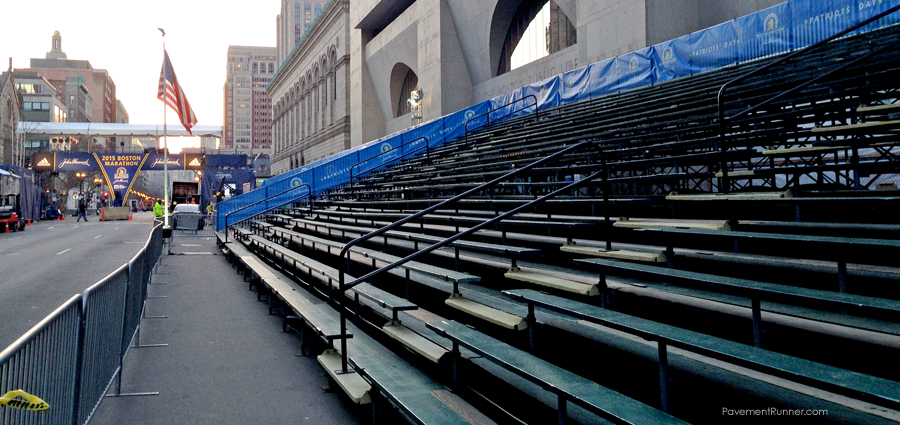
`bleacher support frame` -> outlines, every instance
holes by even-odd
[[[275,207],[270,208],[259,213],[262,214],[273,210],[279,208],[285,204],[297,201],[304,198],[312,196],[311,187],[307,184],[302,184],[300,185],[291,187],[291,188],[269,197],[230,212],[225,217],[224,227],[226,230],[224,243],[229,243],[227,236],[228,234],[227,230],[229,225],[228,218],[233,214],[251,207],[268,201],[274,198],[299,188],[306,187],[307,189],[307,193]],[[246,219],[252,218],[250,216]],[[246,220],[239,220],[238,222]],[[236,224],[235,222],[230,224]]]
[[[358,162],[349,168],[350,175],[349,184],[352,189],[353,185],[354,179],[353,169],[358,166],[381,156],[389,153],[420,140],[425,140],[425,147],[414,150],[382,163],[378,166],[382,166],[419,152],[424,149],[426,152],[426,158],[430,158],[430,147],[427,137],[422,136],[402,144],[397,147],[384,152],[371,158]],[[362,177],[363,174],[372,171],[379,167],[377,166],[364,171],[356,175],[356,178]]]
[[[526,99],[530,98],[534,100],[534,104],[529,106],[524,106],[506,114],[502,117],[505,117],[533,106],[535,110],[534,114],[536,122],[540,118],[539,113],[539,109],[536,96],[532,95],[527,95],[501,106],[492,109],[485,113],[468,119],[464,125],[465,133],[465,142],[463,146],[468,146],[469,138],[469,123],[481,117],[487,117],[486,122],[483,126],[490,126],[491,122],[491,114],[497,111],[523,101]]]
[[[725,140],[727,131],[726,122],[750,113],[767,104],[783,96],[801,89],[821,79],[846,68],[898,44],[894,43],[869,53],[853,61],[818,76],[796,87],[781,93],[754,106],[745,109],[737,114],[727,117],[725,113],[725,92],[728,87],[739,82],[773,68],[790,60],[816,50],[830,42],[861,28],[900,10],[900,4],[888,10],[850,27],[805,48],[797,50],[787,55],[739,76],[725,83],[720,89],[717,96],[717,100],[719,123],[719,132],[720,170],[722,174],[720,189],[723,193],[729,193],[728,170],[725,154],[727,149]]]
[[[572,183],[484,222],[414,253],[386,266],[371,272],[346,284],[344,268],[339,268],[339,295],[343,296],[344,292],[370,278],[451,243],[459,239],[516,214],[521,211],[538,205],[558,195],[582,186],[602,176],[603,180],[607,180],[608,169],[603,168],[578,181]],[[588,146],[598,150],[602,158],[603,152],[597,141],[585,141],[563,149],[551,155],[538,160],[522,168],[518,169],[417,213],[355,239],[345,244],[338,257],[345,259],[347,271],[350,267],[349,258],[345,258],[351,247],[398,227],[412,220],[493,186],[515,175],[532,169],[546,162],[568,153]],[[345,339],[341,339],[342,373],[348,373],[347,349]],[[346,332],[346,314],[341,308],[341,333]],[[608,211],[606,211],[606,222],[609,223]],[[604,193],[604,198],[608,198],[608,193]]]

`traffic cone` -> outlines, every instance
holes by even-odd
[[[27,221],[27,226],[31,226],[31,221],[29,218]]]

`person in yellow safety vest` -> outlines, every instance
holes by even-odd
[[[153,211],[154,217],[160,217],[164,215],[164,211],[163,206],[159,200],[158,199],[154,206]]]

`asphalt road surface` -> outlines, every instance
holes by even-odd
[[[135,213],[131,221],[98,221],[96,216],[89,216],[89,222],[76,222],[74,218],[67,217],[65,221],[48,221],[33,223],[22,232],[0,234],[0,351],[12,343],[71,297],[82,292],[129,261],[146,243],[152,228],[153,217],[151,212]]]

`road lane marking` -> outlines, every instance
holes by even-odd
[[[121,228],[117,227],[113,230],[118,230]]]
[[[71,250],[71,248],[69,249],[67,249],[56,254],[57,256],[65,253]]]
[[[103,235],[98,235],[93,239],[96,239],[102,236]]]
[[[181,244],[181,246],[197,247],[202,246],[201,244]]]

